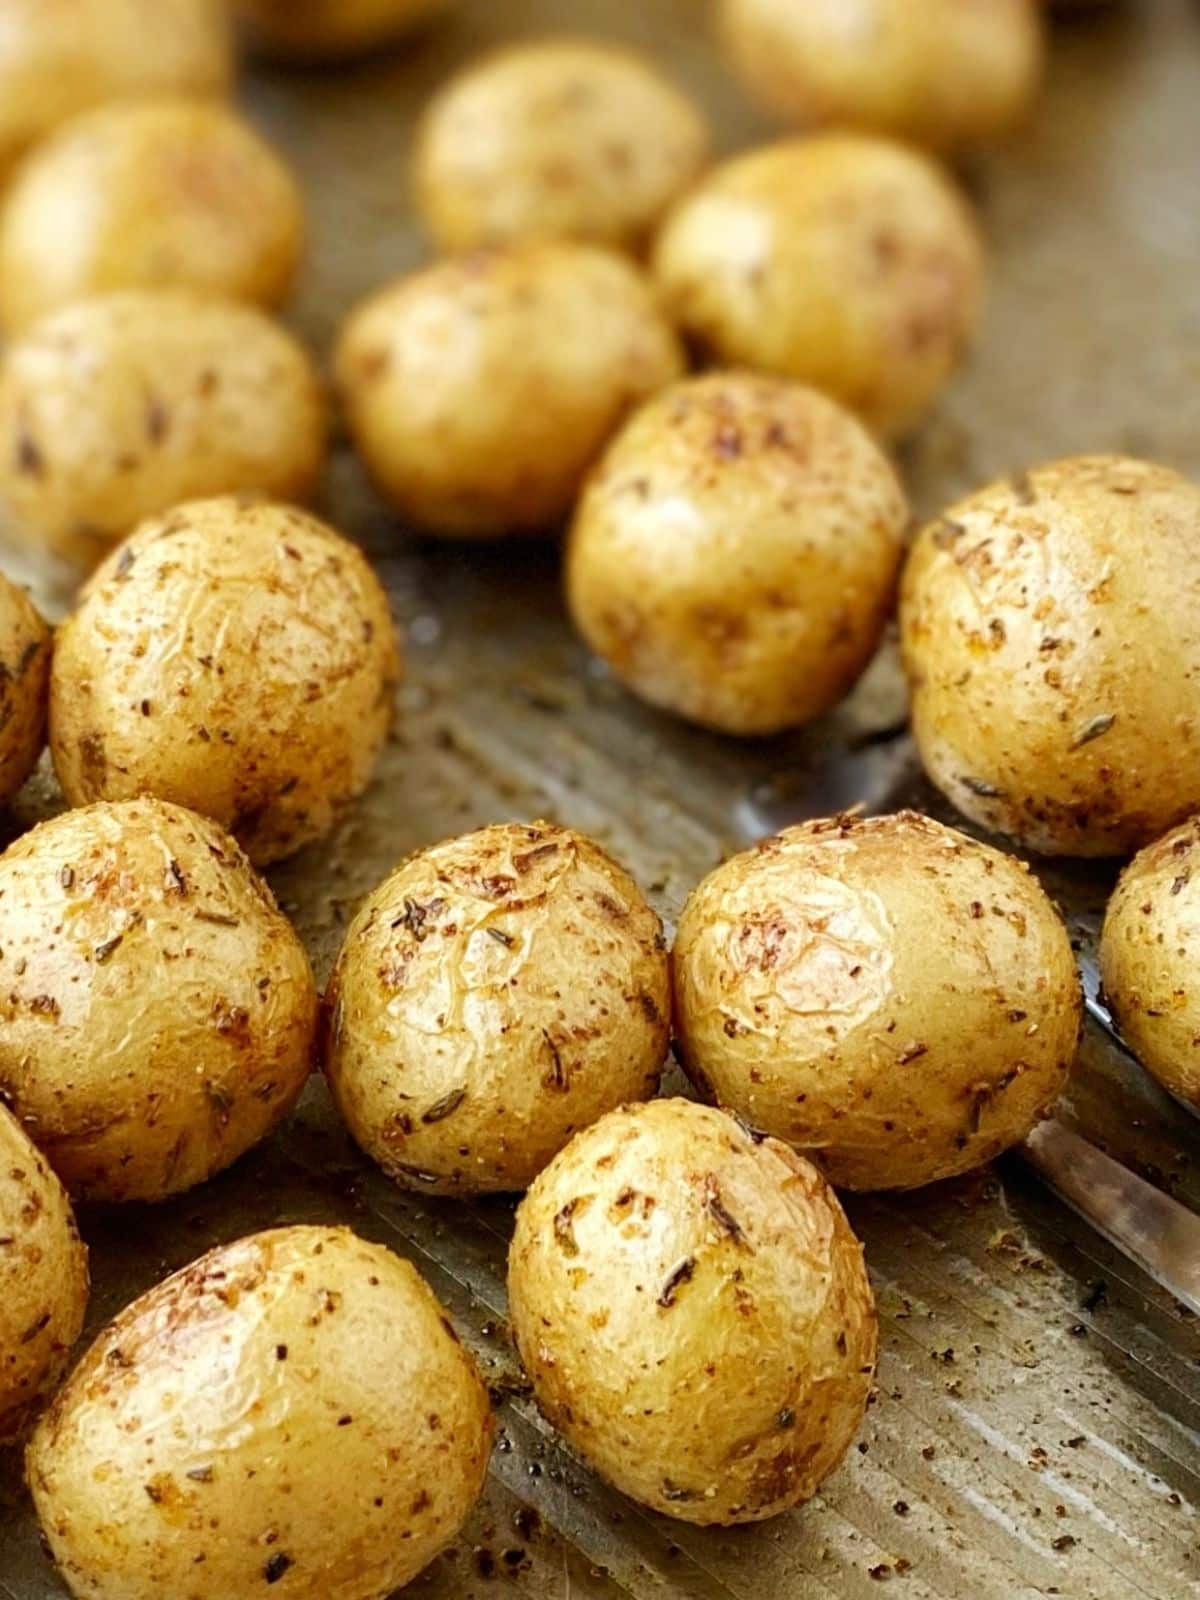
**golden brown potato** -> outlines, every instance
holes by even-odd
[[[698,176],[708,153],[708,131],[697,109],[649,62],[627,50],[588,40],[555,39],[515,45],[485,58],[450,81],[431,102],[418,136],[414,169],[418,205],[437,244],[447,252],[541,238],[573,238],[639,250],[666,209]]]
[[[928,775],[965,815],[1040,852],[1087,856],[1127,854],[1200,808],[1200,721],[1196,714],[1196,684],[1200,676],[1200,487],[1165,467],[1121,457],[1086,457],[1061,461],[989,486],[951,508],[919,536],[906,569],[902,603],[903,646],[912,692],[913,729]]]
[[[80,606],[58,631],[51,682],[50,740],[58,778],[71,805],[152,793],[213,818],[231,831],[256,863],[270,862],[329,832],[341,812],[366,785],[392,720],[401,659],[386,596],[360,550],[314,518],[294,509],[227,498],[186,504],[144,524],[108,559],[85,588]]]
[[[445,1193],[523,1189],[576,1131],[618,1104],[654,1094],[669,1043],[669,981],[661,924],[632,879],[595,844],[569,828],[501,823],[423,850],[398,869],[366,901],[348,932],[326,993],[331,1026],[325,1068],[335,1100],[357,1142],[392,1176],[410,1186]]]
[[[302,244],[303,220],[300,195],[290,171],[248,123],[222,105],[203,100],[178,98],[125,102],[100,108],[68,123],[23,163],[0,212],[0,318],[8,330],[20,329],[57,307],[106,291],[125,288],[183,288],[272,307],[283,301],[292,285]]]
[[[1040,84],[1044,47],[1038,0],[853,0],[719,0],[719,30],[731,62],[750,96],[781,121],[803,127],[827,124],[861,128],[942,149],[954,149],[1002,136],[1024,117]]]
[[[187,1189],[228,1165],[275,1126],[299,1095],[312,1065],[317,1004],[313,978],[300,941],[232,839],[211,822],[175,806],[144,799],[66,812],[23,835],[0,856],[0,1077],[6,1099],[74,1196],[88,1200],[154,1200]]]
[[[628,409],[682,372],[683,355],[641,275],[621,257],[589,246],[558,242],[469,255],[411,275],[371,299],[352,316],[341,338],[335,366],[351,432],[378,489],[406,519],[436,532],[472,537],[544,529],[566,514],[588,469]]]
[[[656,243],[655,271],[667,309],[702,350],[719,364],[743,365],[804,381],[838,399],[883,435],[901,435],[918,424],[958,365],[978,320],[982,289],[982,245],[970,208],[948,177],[922,155],[886,141],[853,135],[828,134],[764,147],[720,166],[670,215]]]
[[[61,1184],[7,1109],[0,1106],[0,1445],[18,1437],[59,1378],[83,1325],[89,1290],[88,1254],[78,1235],[70,1203]]]
[[[493,1432],[487,1392],[436,1298],[410,1263],[342,1228],[297,1225],[266,1232],[215,1249],[129,1305],[100,1335],[37,1430],[27,1455],[27,1477],[49,1546],[70,1589],[84,1600],[247,1600],[277,1584],[286,1600],[378,1600],[410,1581],[459,1531],[483,1485]]]
[[[245,22],[252,42],[264,53],[300,61],[339,60],[361,54],[385,44],[448,8],[451,0],[234,0],[235,9]]]
[[[1080,989],[1066,927],[1025,865],[914,812],[876,818],[839,817],[794,827],[723,863],[693,892],[681,916],[672,959],[678,1053],[699,1087],[755,1125],[803,1150],[835,1184],[854,1189],[909,1188],[976,1168],[1023,1138],[1059,1097],[1074,1058],[1081,1018]]]
[[[125,291],[81,302],[44,318],[6,350],[0,366],[0,505],[7,517],[6,531],[37,552],[47,550],[88,568],[142,520],[191,498],[248,490],[282,500],[305,500],[313,491],[324,463],[326,419],[317,373],[307,355],[289,334],[256,309],[169,291]]]
[[[849,690],[873,654],[892,603],[908,515],[904,491],[888,462],[856,419],[816,392],[785,381],[743,373],[718,373],[672,386],[648,402],[625,427],[591,477],[576,513],[567,550],[566,581],[569,609],[586,640],[633,691],[655,704],[729,733],[762,735],[807,721],[829,708]]]
[[[761,1521],[809,1498],[842,1458],[862,1419],[873,1374],[877,1322],[861,1249],[832,1192],[810,1164],[774,1140],[753,1135],[721,1112],[679,1100],[661,1100],[613,1112],[577,1136],[535,1181],[519,1210],[509,1261],[510,1318],[518,1349],[543,1411],[582,1455],[620,1490],[657,1511],[697,1524]]]
[[[6,805],[20,789],[36,765],[45,743],[51,652],[51,632],[26,593],[0,574],[0,805]]]

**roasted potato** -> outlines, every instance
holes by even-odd
[[[313,978],[301,943],[232,839],[213,823],[173,805],[144,799],[66,812],[24,834],[0,856],[0,1075],[5,1099],[75,1197],[87,1200],[155,1200],[195,1185],[230,1163],[275,1126],[297,1098],[312,1066],[317,1005]]]
[[[860,1247],[833,1193],[811,1165],[774,1140],[754,1135],[721,1112],[681,1100],[661,1100],[612,1112],[575,1137],[535,1181],[519,1210],[509,1261],[509,1320],[542,1411],[582,1455],[620,1490],[657,1511],[696,1524],[759,1521],[809,1498],[845,1453],[861,1421],[872,1380],[876,1335],[873,1301]]]
[[[965,815],[1040,852],[1084,856],[1125,855],[1200,809],[1200,728],[1195,687],[1200,677],[1200,488],[1171,469],[1123,457],[1085,457],[1061,461],[989,486],[953,507],[920,534],[905,570],[902,605],[903,646],[912,692],[913,730],[929,777]]]
[[[629,408],[681,373],[684,358],[645,281],[626,260],[595,247],[563,242],[471,254],[413,274],[375,296],[353,315],[340,341],[335,367],[351,433],[380,492],[407,520],[436,532],[465,536],[541,530],[565,516],[589,467]]]
[[[793,827],[718,866],[693,893],[681,914],[673,956],[675,1020],[679,1057],[702,1092],[809,1156],[834,1184],[853,1189],[910,1188],[975,1168],[1023,1138],[1056,1101],[1073,1063],[1081,1019],[1080,987],[1066,928],[1037,881],[1022,863],[921,815],[908,812],[876,818],[844,816]]]
[[[269,1231],[217,1248],[133,1302],[101,1333],[36,1431],[27,1455],[27,1476],[49,1546],[69,1587],[82,1600],[246,1600],[273,1585],[289,1600],[380,1600],[414,1577],[456,1534],[483,1486],[493,1431],[487,1392],[434,1295],[409,1263],[341,1227],[297,1226]]]
[[[27,594],[0,573],[0,805],[5,805],[15,796],[34,768],[45,744],[51,653],[51,632]]]
[[[245,22],[252,43],[264,53],[298,61],[336,61],[362,54],[385,44],[448,8],[451,0],[234,0],[235,8]]]
[[[719,373],[674,385],[646,403],[622,431],[592,475],[575,515],[567,550],[566,583],[569,608],[582,635],[632,690],[654,704],[735,735],[768,733],[811,720],[847,693],[873,654],[892,603],[908,517],[905,495],[892,467],[857,420],[817,392],[781,380],[744,373]]]
[[[883,140],[854,135],[829,134],[767,146],[721,165],[672,211],[656,241],[654,265],[665,306],[699,348],[718,364],[743,365],[810,383],[859,413],[872,428],[888,437],[906,433],[920,421],[958,365],[978,321],[982,288],[982,245],[970,208],[948,177],[920,153]]]
[[[233,833],[255,863],[270,862],[329,832],[341,811],[366,785],[392,720],[400,663],[398,643],[383,588],[358,548],[305,512],[227,497],[185,504],[142,525],[94,574],[76,611],[58,630],[51,683],[50,742],[58,779],[71,805],[151,793],[212,817]]]

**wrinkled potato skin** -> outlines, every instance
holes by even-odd
[[[0,858],[0,1086],[25,1129],[78,1200],[157,1200],[200,1183],[259,1141],[290,1110],[312,1067],[317,1003],[313,978],[299,940],[232,839],[212,823],[174,806],[147,799],[66,812],[20,837]]]
[[[1066,927],[1026,866],[914,812],[876,818],[841,817],[794,827],[721,865],[693,892],[681,916],[672,960],[677,1047],[688,1071],[702,1091],[808,1156],[838,1186],[861,1190],[910,1188],[976,1168],[1021,1139],[1053,1107],[1073,1064],[1081,1018],[1080,989]]]
[[[492,536],[509,531],[541,531],[566,515],[588,469],[628,410],[683,372],[683,351],[656,306],[648,284],[625,259],[592,247],[562,242],[472,254],[411,275],[372,299],[352,316],[340,342],[335,365],[352,435],[380,492],[401,514],[423,528],[455,536]]]
[[[749,735],[774,732],[810,720],[841,699],[869,663],[892,605],[908,515],[905,494],[890,464],[855,418],[814,391],[778,380],[742,373],[720,373],[678,384],[650,400],[623,429],[590,479],[570,530],[566,566],[567,602],[579,631],[624,683],[648,701],[724,732]]]
[[[459,251],[532,239],[573,238],[637,251],[666,209],[698,176],[708,155],[709,133],[696,108],[648,62],[631,52],[582,40],[551,40],[518,45],[489,56],[450,81],[432,101],[419,132],[414,167],[417,203],[430,231],[442,251]]]
[[[16,795],[36,765],[45,743],[51,655],[51,631],[25,592],[0,574],[0,805],[5,805]]]
[[[982,295],[983,249],[971,209],[946,175],[918,152],[867,136],[828,134],[754,150],[715,169],[669,216],[655,244],[654,267],[666,309],[693,341],[719,365],[741,365],[807,382],[847,406],[883,436],[903,435],[919,422],[958,365],[978,322]]]
[[[720,0],[717,25],[729,59],[750,96],[781,121],[800,127],[827,125],[856,127],[947,151],[997,138],[1018,124],[1029,110],[1041,79],[1044,49],[1042,22],[1036,0],[853,0]]]
[[[661,923],[629,875],[587,838],[569,829],[540,823],[495,825],[437,845],[410,858],[370,897],[350,928],[326,995],[331,1029],[325,1068],[336,1103],[356,1140],[390,1175],[411,1187],[440,1192],[482,1192],[523,1189],[575,1132],[623,1102],[653,1096],[669,1045],[669,978]]]
[[[265,54],[298,61],[335,61],[352,57],[382,46],[448,8],[451,0],[236,0],[236,9],[246,23],[252,43]]]
[[[27,1476],[50,1549],[73,1593],[88,1600],[235,1600],[277,1589],[293,1600],[382,1600],[411,1579],[454,1537],[482,1488],[493,1432],[487,1393],[432,1292],[409,1263],[339,1227],[296,1226],[261,1233],[218,1248],[141,1297],[102,1332],[42,1422],[27,1453]]]
[[[222,95],[230,89],[234,68],[232,41],[224,0],[0,0],[0,176],[16,157],[66,119],[105,102],[170,93]]]
[[[127,291],[91,299],[53,313],[8,347],[0,366],[0,501],[12,525],[5,530],[35,551],[48,551],[88,568],[141,521],[191,498],[242,491],[301,502],[312,495],[324,464],[327,415],[313,362],[291,336],[257,309],[170,291]]]
[[[187,504],[140,527],[100,568],[84,590],[79,608],[58,630],[51,684],[50,745],[60,783],[70,804],[153,793],[213,818],[231,831],[256,864],[277,860],[329,832],[341,813],[366,785],[393,718],[401,656],[386,597],[360,549],[314,518],[291,508],[224,498]]]
[[[299,191],[290,171],[248,123],[220,104],[183,98],[131,102],[103,107],[69,123],[25,161],[0,212],[0,318],[11,333],[66,304],[104,292],[128,288],[180,288],[272,307],[285,300],[301,255],[303,220]]]
[[[1200,720],[1195,699],[1200,670],[1200,488],[1172,470],[1120,456],[1067,459],[989,486],[950,509],[919,535],[905,569],[901,611],[904,655],[912,693],[912,728],[929,777],[966,816],[1039,852],[1080,856],[1126,855],[1200,809]]]
[[[861,1423],[875,1367],[876,1319],[861,1248],[830,1189],[812,1166],[780,1143],[753,1135],[719,1111],[680,1100],[660,1100],[614,1112],[577,1136],[536,1180],[519,1210],[509,1260],[509,1314],[518,1349],[544,1413],[578,1451],[620,1490],[655,1510],[694,1524],[727,1524],[762,1520],[808,1499],[839,1462]]]
[[[70,1203],[61,1184],[6,1108],[0,1107],[0,1302],[0,1445],[17,1439],[60,1376],[83,1325],[89,1290],[88,1255],[78,1235]]]

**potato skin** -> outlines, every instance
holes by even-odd
[[[493,1430],[486,1389],[433,1294],[410,1263],[340,1227],[298,1226],[269,1231],[220,1247],[142,1296],[102,1332],[40,1425],[27,1452],[27,1477],[49,1546],[70,1589],[88,1600],[243,1600],[275,1584],[293,1600],[382,1600],[416,1575],[457,1532],[483,1485]]]
[[[588,469],[629,408],[681,374],[684,356],[674,335],[659,313],[648,285],[628,261],[594,247],[560,242],[471,254],[408,276],[370,300],[352,316],[340,340],[335,368],[351,432],[380,493],[414,524],[444,534],[474,537],[545,529],[566,514]]]
[[[401,655],[386,596],[360,550],[315,518],[291,508],[226,497],[186,504],[144,524],[92,575],[76,612],[59,627],[51,680],[50,737],[56,772],[70,804],[153,793],[213,818],[231,831],[256,864],[277,860],[325,834],[367,783],[393,718]]]
[[[235,9],[244,21],[254,44],[262,53],[296,61],[338,61],[376,49],[450,7],[450,0],[235,0]]]
[[[390,1175],[409,1186],[441,1193],[523,1189],[575,1132],[624,1101],[653,1096],[669,1045],[669,978],[661,923],[629,875],[584,835],[549,823],[494,825],[442,843],[412,856],[369,897],[349,930],[326,993],[330,1030],[325,1069],[335,1101],[357,1141]]]
[[[83,1325],[89,1290],[88,1254],[78,1234],[71,1206],[64,1188],[7,1109],[0,1107],[0,1298],[0,1445],[17,1439],[60,1376]]]
[[[26,159],[6,197],[0,220],[0,319],[11,332],[64,305],[99,293],[126,288],[180,288],[273,307],[287,298],[299,260],[304,227],[298,186],[284,163],[248,123],[222,105],[199,99],[175,98],[117,103],[74,119]]]
[[[45,743],[51,654],[51,631],[26,593],[0,573],[0,805],[6,805],[18,792],[35,767]]]
[[[678,1054],[699,1087],[755,1125],[803,1150],[836,1185],[853,1189],[911,1188],[978,1167],[1024,1137],[1057,1100],[1073,1063],[1081,1021],[1080,987],[1066,929],[1038,882],[1022,863],[913,812],[875,818],[839,817],[793,827],[722,864],[692,893],[680,918],[672,962]]]
[[[908,518],[906,497],[893,468],[855,418],[814,391],[780,380],[743,373],[718,373],[673,385],[646,403],[622,430],[592,475],[576,512],[567,548],[566,586],[569,609],[582,635],[635,694],[722,732],[747,735],[770,733],[813,719],[843,697],[869,662],[890,612]]]
[[[414,165],[417,203],[432,237],[444,252],[533,239],[573,238],[637,251],[666,209],[697,177],[708,155],[709,133],[696,107],[648,62],[631,51],[585,40],[555,39],[511,46],[484,58],[455,77],[433,98],[419,130]]]
[[[763,147],[719,166],[670,214],[655,244],[654,269],[667,312],[718,365],[742,365],[809,383],[852,409],[882,436],[899,436],[915,427],[957,367],[978,321],[982,292],[982,243],[969,206],[946,175],[919,153],[884,140],[855,135],[827,134]]]
[[[290,335],[257,309],[174,291],[131,290],[88,299],[44,318],[8,347],[0,364],[0,502],[11,521],[11,534],[35,551],[48,551],[88,568],[142,520],[192,498],[242,491],[298,502],[310,498],[325,462],[326,414],[317,374],[308,356]]]
[[[1084,856],[1123,855],[1152,840],[1200,807],[1200,720],[1196,713],[1195,683],[1200,671],[1200,488],[1172,470],[1128,457],[1070,458],[991,485],[952,507],[920,534],[909,557],[902,586],[902,643],[912,694],[912,727],[929,777],[966,816],[1039,852]]]
[[[213,823],[173,805],[143,799],[65,812],[20,837],[0,858],[0,1087],[21,1123],[75,1197],[89,1201],[157,1200],[195,1185],[232,1162],[278,1123],[297,1098],[313,1063],[317,1006],[313,977],[300,941],[232,839]]]
[[[509,1315],[519,1352],[543,1412],[581,1454],[624,1493],[659,1512],[699,1525],[761,1521],[809,1498],[842,1457],[862,1420],[874,1369],[877,1322],[861,1249],[833,1193],[813,1167],[782,1144],[751,1133],[723,1113],[682,1100],[660,1100],[612,1112],[576,1137],[537,1179],[519,1209],[509,1260]]]

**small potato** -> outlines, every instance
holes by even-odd
[[[283,507],[226,498],[185,504],[142,525],[97,571],[57,637],[51,683],[50,740],[57,775],[70,804],[153,793],[213,818],[231,831],[256,864],[277,860],[330,831],[339,814],[366,785],[393,718],[400,654],[385,593],[359,549],[308,514]]]
[[[385,44],[449,7],[450,0],[234,0],[235,10],[245,22],[253,44],[264,53],[286,59],[315,62],[350,58]]]
[[[8,1110],[0,1107],[0,1418],[0,1445],[17,1439],[58,1380],[83,1324],[89,1292],[88,1256],[77,1231],[70,1203],[63,1187]]]
[[[978,1167],[1024,1137],[1057,1100],[1073,1063],[1081,1019],[1080,988],[1066,927],[1025,865],[914,812],[874,818],[843,816],[791,828],[720,865],[693,893],[681,915],[673,957],[676,1032],[681,1059],[699,1087],[755,1125],[801,1149],[838,1185],[853,1189],[911,1188]]]
[[[970,208],[948,177],[922,155],[881,139],[831,134],[764,147],[718,167],[669,217],[656,243],[655,270],[666,306],[690,337],[718,363],[748,366],[806,382],[846,404],[883,436],[902,435],[918,424],[958,365],[978,320],[982,290],[982,245]]]
[[[312,1066],[317,1005],[313,978],[300,941],[232,839],[214,824],[178,807],[147,799],[66,812],[20,837],[0,858],[0,1086],[24,1127],[75,1196],[89,1201],[155,1200],[196,1185],[233,1161],[275,1126],[297,1098]]]
[[[629,409],[683,372],[683,354],[643,278],[622,258],[587,245],[555,243],[473,254],[416,273],[382,292],[353,315],[341,338],[335,367],[351,431],[380,492],[412,523],[446,535],[477,536],[546,529],[566,514],[590,465]]]
[[[575,1132],[624,1101],[654,1095],[669,1044],[669,984],[662,926],[631,878],[589,839],[564,827],[496,824],[413,855],[367,900],[348,932],[326,995],[331,1024],[325,1066],[334,1098],[356,1140],[393,1178],[423,1190],[477,1192],[523,1189]]]
[[[283,500],[305,500],[314,490],[325,459],[326,417],[317,374],[307,355],[289,334],[256,309],[169,291],[125,291],[81,302],[44,318],[8,348],[0,365],[0,506],[6,514],[6,533],[36,552],[47,550],[88,568],[141,520],[190,498],[247,490]]]
[[[861,1248],[830,1189],[812,1166],[780,1143],[753,1134],[719,1111],[680,1100],[661,1100],[613,1112],[578,1135],[536,1180],[519,1210],[509,1260],[510,1318],[518,1349],[542,1410],[581,1454],[619,1489],[652,1509],[695,1524],[729,1524],[763,1520],[810,1498],[844,1455],[862,1419],[874,1370],[876,1319]]]
[[[45,744],[52,633],[25,592],[0,574],[0,805],[6,805],[20,789],[35,766]]]
[[[487,1392],[434,1295],[410,1263],[342,1228],[297,1225],[258,1234],[214,1250],[133,1302],[100,1335],[37,1430],[27,1454],[27,1476],[42,1527],[64,1580],[81,1600],[248,1600],[277,1586],[283,1600],[382,1600],[407,1583],[456,1535],[482,1489],[493,1433]]]
[[[128,102],[100,108],[68,123],[24,162],[0,212],[0,319],[10,332],[61,306],[101,292],[124,288],[182,288],[274,307],[286,297],[297,269],[303,233],[302,201],[290,171],[248,123],[221,105],[201,100],[179,98]]]
[[[436,242],[447,252],[538,238],[576,238],[620,248],[641,249],[667,206],[693,182],[706,160],[710,138],[697,108],[648,62],[626,50],[585,40],[552,40],[512,46],[477,63],[449,82],[432,101],[418,136],[414,168],[418,205]]]
[[[1040,852],[1084,856],[1127,854],[1200,809],[1200,728],[1195,687],[1200,679],[1200,488],[1169,468],[1122,457],[1085,457],[1061,461],[986,488],[951,508],[919,536],[906,567],[902,601],[903,648],[912,692],[913,731],[929,777],[965,815]]]
[[[1045,48],[1039,0],[852,0],[719,0],[719,30],[731,61],[749,95],[782,122],[804,127],[826,124],[861,128],[947,151],[1003,136],[1026,115],[1040,82]]]
[[[892,603],[908,517],[904,491],[889,463],[856,419],[816,392],[784,381],[742,373],[719,373],[677,384],[649,401],[625,427],[591,477],[576,513],[567,550],[566,581],[569,608],[582,635],[629,687],[652,703],[731,734],[768,734],[812,719],[842,698],[871,659]]]

